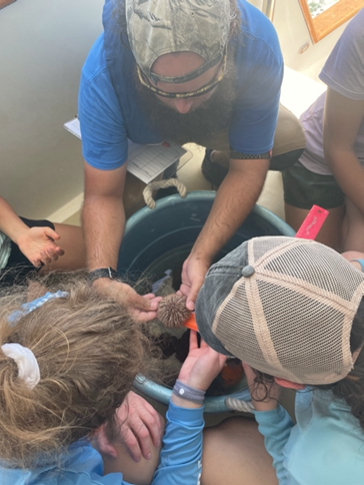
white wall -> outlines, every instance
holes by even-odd
[[[103,0],[19,0],[0,11],[0,193],[13,205],[17,212],[29,217],[48,217],[74,199],[78,205],[81,199],[83,180],[81,142],[63,129],[63,123],[73,118],[77,112],[77,96],[80,71],[86,55],[94,40],[102,30],[101,19]],[[343,26],[317,44],[313,46],[297,0],[277,0],[274,23],[279,35],[286,64],[315,78],[326,57],[342,31]],[[76,208],[71,203],[66,209],[57,213],[56,221],[68,218]],[[308,41],[311,47],[303,54],[298,54],[299,48]]]
[[[0,192],[14,207],[19,213],[29,217],[46,217],[82,191],[83,173],[80,141],[64,130],[63,123],[73,118],[77,113],[77,94],[81,67],[93,42],[102,30],[101,19],[103,0],[19,0],[0,11]]]
[[[332,32],[316,44],[313,44],[298,0],[276,0],[276,5],[273,23],[278,33],[284,58],[285,64],[294,69],[318,81],[318,75],[327,57],[347,24],[344,24]],[[304,53],[300,54],[298,50],[308,42],[309,47]]]

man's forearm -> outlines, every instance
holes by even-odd
[[[249,214],[256,202],[262,190],[268,168],[269,160],[254,160],[255,166],[253,170],[240,171],[230,170],[225,178],[218,191],[214,203],[207,220],[192,250],[192,254],[200,258],[211,261],[218,252],[233,235]]]
[[[124,230],[125,222],[125,215],[122,201],[119,197],[105,196],[86,196],[85,199],[82,212],[82,225],[85,239],[87,258],[87,262],[89,270],[110,266],[116,269],[118,260],[118,254]]]

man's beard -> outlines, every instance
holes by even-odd
[[[181,114],[165,104],[151,91],[146,87],[142,85],[138,79],[136,81],[137,91],[140,98],[141,105],[150,122],[153,126],[160,134],[163,139],[177,141],[180,145],[188,142],[201,143],[206,137],[222,131],[228,129],[230,123],[236,92],[235,83],[236,85],[234,56],[231,56],[227,63],[225,75],[208,100],[194,110],[185,114]]]

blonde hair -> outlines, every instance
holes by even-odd
[[[17,288],[0,295],[0,346],[6,343],[18,343],[32,350],[37,360],[40,370],[40,381],[31,391],[19,377],[16,363],[0,351],[0,459],[13,467],[33,467],[42,462],[55,460],[72,443],[90,434],[105,422],[114,427],[115,409],[121,404],[132,385],[135,375],[139,372],[145,373],[145,359],[148,342],[141,332],[140,328],[117,302],[99,295],[82,279],[62,286],[68,292],[68,296],[51,300],[35,310],[15,320],[11,316],[25,302],[26,288]]]

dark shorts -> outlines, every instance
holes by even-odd
[[[284,199],[285,203],[298,208],[309,210],[315,204],[328,210],[334,208],[342,206],[345,202],[345,195],[341,189],[333,176],[317,174],[306,169],[301,163],[297,162],[293,166],[282,172],[284,191]]]
[[[20,284],[24,283],[26,278],[36,273],[39,269],[34,267],[30,262],[23,254],[15,243],[11,240],[11,250],[8,262],[6,267],[0,271],[0,285],[5,286],[9,286],[15,284]],[[45,220],[31,220],[21,217],[19,218],[29,227],[49,227],[55,229],[54,225],[52,222]]]

